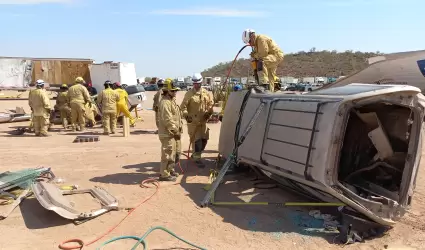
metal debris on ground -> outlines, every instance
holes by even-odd
[[[8,217],[13,210],[27,197],[31,194],[30,184],[34,181],[42,177],[46,177],[49,179],[53,179],[54,175],[49,168],[37,168],[35,169],[26,169],[18,171],[12,172],[8,171],[0,174],[0,200],[3,200],[0,204],[2,206],[0,210],[0,219],[4,219]]]
[[[80,135],[78,136],[74,139],[73,143],[77,143],[92,142],[96,142],[100,140],[99,136],[97,135]]]
[[[99,187],[95,187],[91,189],[84,189],[80,190],[65,188],[69,190],[61,190],[63,189],[51,183],[43,182],[33,182],[31,187],[35,197],[38,201],[45,209],[53,211],[62,217],[68,219],[78,221],[91,219],[108,212],[112,210],[118,210],[118,200],[105,190]],[[71,201],[67,199],[67,196],[77,194],[89,194],[98,200],[101,207],[100,209],[93,211],[80,211],[75,209],[75,205]]]

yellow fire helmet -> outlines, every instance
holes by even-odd
[[[62,83],[61,88],[68,88],[68,85],[67,84],[63,84]]]
[[[174,85],[173,80],[171,78],[167,78],[164,82],[164,85],[163,90],[167,90],[174,91],[180,90],[181,89],[175,86]]]
[[[82,77],[78,77],[75,79],[75,83],[84,83],[85,82],[83,78]]]

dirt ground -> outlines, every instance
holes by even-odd
[[[97,242],[83,249],[96,249],[101,243],[114,237],[127,235],[140,236],[153,226],[163,226],[189,241],[207,249],[338,249],[342,246],[332,244],[335,235],[321,231],[314,232],[307,228],[321,227],[321,223],[308,216],[308,209],[300,208],[283,208],[262,206],[246,207],[218,207],[200,208],[199,204],[205,194],[204,186],[208,183],[209,168],[213,168],[217,150],[220,123],[210,125],[211,137],[205,153],[207,169],[199,170],[185,159],[181,161],[186,174],[179,178],[178,185],[163,184],[156,195],[138,208],[115,230]],[[156,190],[139,187],[139,183],[147,178],[156,177],[159,169],[160,145],[157,135],[148,132],[155,130],[154,114],[151,110],[153,92],[148,92],[148,100],[143,106],[148,109],[139,112],[143,118],[131,132],[130,137],[122,137],[120,128],[117,136],[101,136],[99,142],[85,143],[72,143],[76,135],[68,131],[61,131],[59,126],[55,126],[51,137],[41,138],[28,134],[17,136],[10,135],[11,126],[25,125],[30,122],[12,124],[0,124],[0,172],[42,166],[51,167],[56,176],[63,178],[66,184],[77,184],[81,189],[96,186],[103,187],[118,199],[120,207],[134,207]],[[66,239],[77,238],[88,242],[101,235],[121,220],[128,213],[124,210],[110,212],[78,226],[41,207],[35,198],[29,198],[13,211],[11,215],[0,223],[0,249],[16,250],[29,249],[35,250],[58,249],[58,244]],[[344,246],[345,249],[425,249],[425,179],[422,163],[411,211],[386,235],[380,238],[357,244]],[[225,201],[269,201],[273,202],[302,201],[303,198],[282,189],[263,189],[253,188],[252,174],[228,175],[225,184],[221,185],[216,195],[216,200]],[[149,249],[194,249],[163,232],[154,231],[147,239]],[[27,101],[0,101],[0,110],[11,109],[20,106],[28,110]],[[123,240],[108,245],[103,249],[130,249],[136,241]],[[186,152],[188,146],[188,135],[183,136],[183,147]],[[88,131],[101,132],[101,127],[97,127]],[[178,102],[182,101],[183,91],[178,96]]]

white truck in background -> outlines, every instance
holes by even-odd
[[[140,104],[147,100],[147,98],[143,86],[137,84],[137,79],[135,67],[134,63],[127,63],[107,61],[102,63],[94,63],[91,65],[89,65],[90,74],[93,87],[97,89],[98,93],[104,89],[104,82],[108,80],[112,82],[120,82],[122,86],[126,86],[126,90],[129,95],[129,102],[131,107],[136,106],[140,106]]]

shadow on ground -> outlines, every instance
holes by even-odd
[[[324,214],[330,214],[337,215],[337,208],[335,207],[326,209],[314,207],[286,207],[279,205],[228,205],[224,206],[214,205],[209,205],[210,209],[223,218],[223,222],[229,223],[243,230],[254,232],[262,232],[269,233],[272,238],[277,240],[289,233],[299,233],[306,241],[311,237],[322,237],[330,243],[334,241],[336,235],[335,231],[328,231],[323,228],[324,221],[313,217],[309,215],[309,210],[319,210]],[[266,179],[258,179],[254,172],[248,170],[245,172],[237,172],[233,174],[226,175],[225,182],[221,184],[215,193],[214,202],[267,202],[274,203],[297,202],[313,202],[295,193],[278,187],[273,181]],[[181,186],[189,193],[189,196],[199,207],[207,192],[204,188],[206,183],[187,183],[185,178],[191,178],[184,176],[181,182]],[[255,184],[262,180],[262,185]],[[209,166],[213,168],[214,164]]]
[[[156,130],[143,130],[137,129],[139,130],[134,130],[129,133],[135,135],[149,134],[156,135],[158,134]]]
[[[71,221],[63,218],[51,211],[47,210],[40,205],[36,198],[27,198],[20,204],[20,208],[25,224],[28,229],[41,229],[60,226],[65,225],[71,223]]]
[[[239,228],[248,231],[270,233],[271,238],[278,239],[289,233],[298,233],[307,239],[310,237],[321,237],[332,243],[336,235],[335,232],[331,232],[324,230],[323,226],[324,220],[316,219],[307,214],[311,210],[319,209],[312,207],[305,208],[297,207],[286,207],[274,205],[242,206],[235,205],[225,206],[219,206],[209,205],[210,209],[223,218],[223,222],[230,223]],[[254,187],[256,176],[253,172],[248,171],[246,172],[238,172],[238,174],[226,175],[225,182],[221,184],[215,195],[215,201],[238,202],[272,202],[276,203],[293,202],[309,202],[310,200],[291,192],[278,187],[275,183],[268,183]],[[90,179],[90,181],[104,183],[109,183],[127,185],[132,185],[139,184],[146,179],[159,177],[159,162],[148,162],[144,163],[123,166],[123,169],[130,170],[135,170],[130,173],[120,173],[97,177]],[[182,177],[180,185],[189,193],[188,196],[192,199],[195,204],[199,206],[206,193],[205,187],[207,183],[194,183],[190,180],[195,176],[209,176],[211,169],[215,168],[215,157],[203,159],[206,164],[206,168],[202,169],[197,168],[193,161],[185,159],[181,161],[181,165],[186,174]],[[337,208],[324,209],[320,208],[321,213],[336,214]],[[176,171],[181,172],[177,166]]]
[[[140,184],[144,180],[152,178],[158,178],[159,176],[160,162],[147,162],[143,163],[123,166],[123,169],[132,169],[136,172],[128,173],[119,173],[111,174],[103,176],[91,178],[90,181],[94,182],[110,184],[114,184],[131,185]],[[175,169],[179,174],[185,173],[186,176],[209,176],[209,168],[199,169],[192,160],[182,159],[180,162],[180,166],[176,166]],[[204,162],[213,162],[214,158],[206,158]]]

